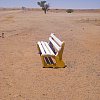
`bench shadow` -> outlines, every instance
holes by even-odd
[[[48,68],[59,69],[63,67],[42,67],[44,68]],[[66,65],[62,68],[66,68],[68,66]]]

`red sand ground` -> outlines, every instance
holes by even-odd
[[[19,10],[9,11],[0,11],[0,36],[3,31],[5,34],[5,38],[0,38],[0,100],[100,100],[100,13],[75,13],[69,14],[65,12],[61,12],[57,13],[53,12],[49,12],[45,15],[42,11],[28,11],[24,12]],[[65,41],[65,47],[63,55],[64,62],[66,63],[67,67],[65,68],[54,69],[52,68],[42,68],[41,58],[38,53],[37,46],[37,41],[42,40],[48,41],[48,37],[49,37],[51,32],[57,33],[56,34],[61,40]]]

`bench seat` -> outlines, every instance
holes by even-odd
[[[50,56],[48,55],[52,56],[55,56],[55,54],[50,47],[48,43],[43,41],[39,41],[38,44],[40,49],[40,53],[43,55],[45,55]]]

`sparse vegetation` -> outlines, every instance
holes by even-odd
[[[67,9],[66,11],[67,13],[71,13],[75,11],[72,9]]]
[[[45,2],[47,1],[41,1],[36,3],[41,7],[42,7],[42,10],[44,11],[45,15],[46,13],[49,9],[50,6],[48,6],[50,5]]]

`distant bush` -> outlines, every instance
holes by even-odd
[[[72,9],[67,9],[66,11],[67,13],[71,13],[75,11]]]
[[[22,10],[25,10],[27,8],[23,6],[22,5]]]

